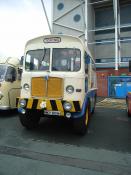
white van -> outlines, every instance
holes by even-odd
[[[25,49],[24,61],[23,68],[21,87],[22,87],[21,92],[20,98],[18,100],[18,108],[20,120],[23,126],[27,128],[31,128],[35,127],[39,123],[40,117],[64,117],[73,120],[73,127],[76,132],[81,134],[85,134],[88,127],[89,118],[95,109],[96,95],[97,97],[96,90],[97,92],[96,78],[95,63],[88,49],[84,45],[80,39],[76,37],[63,35],[50,35],[46,36],[42,36],[34,39],[27,42]]]
[[[16,108],[16,99],[20,94],[20,76],[18,72],[19,62],[20,61],[16,58],[8,57],[10,58],[1,58],[0,61],[0,110],[7,110]]]

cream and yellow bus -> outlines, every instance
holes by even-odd
[[[89,118],[95,109],[97,85],[96,84],[96,78],[95,63],[91,56],[90,52],[84,45],[80,39],[76,37],[63,35],[49,35],[43,36],[28,41],[25,47],[24,63],[22,77],[21,88],[22,86],[20,98],[18,98],[18,105],[19,117],[22,125],[27,128],[31,129],[37,126],[39,122],[41,117],[50,117],[55,118],[55,117],[72,119],[74,131],[81,134],[85,134],[88,127]]]
[[[18,69],[19,67],[19,60],[16,58],[10,57],[8,58],[1,58],[0,61],[0,110],[7,110],[16,108],[16,99],[20,94],[20,78]]]

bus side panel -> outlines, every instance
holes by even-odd
[[[10,89],[10,90],[8,94],[9,98],[9,103],[11,108],[16,108],[16,98],[20,96],[20,88],[14,88]]]
[[[86,113],[87,108],[90,102],[90,108],[91,112],[92,112],[95,106],[94,107],[91,103],[91,99],[92,100],[94,101],[96,97],[96,94],[97,90],[95,89],[91,90],[86,94],[86,95],[83,103],[81,112],[78,112],[73,114],[73,118],[79,118],[84,117],[84,116]]]

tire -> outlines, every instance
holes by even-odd
[[[81,135],[85,135],[87,131],[88,127],[89,119],[91,114],[90,110],[90,106],[89,103],[86,111],[86,115],[85,113],[84,117],[76,119],[74,119],[73,124],[73,128],[75,133]]]
[[[128,117],[131,117],[131,112],[129,110],[128,98],[127,100],[126,98],[127,110]]]
[[[19,118],[22,125],[28,129],[33,129],[37,127],[39,123],[40,119],[40,116],[39,118],[38,113],[37,115],[35,111],[34,113],[32,112],[28,112],[25,114],[19,114]]]

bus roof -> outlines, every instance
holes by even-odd
[[[47,43],[47,45],[52,44],[56,44],[61,47],[67,44],[70,48],[69,43],[71,44],[72,43],[76,43],[76,45],[74,44],[75,46],[80,45],[89,53],[90,53],[89,49],[88,49],[80,38],[73,36],[69,35],[65,35],[61,34],[56,35],[52,34],[54,35],[46,35],[42,36],[32,39],[27,42],[25,47],[27,48],[30,45],[43,44],[44,42],[45,46]]]
[[[86,51],[86,47],[85,45],[81,39],[77,37],[69,35],[65,35],[61,34],[56,35],[52,34],[54,35],[48,35],[40,36],[36,38],[34,38],[30,40],[26,43],[26,47],[31,44],[42,43],[48,44],[51,43],[56,43],[61,45],[62,43],[69,42],[76,42],[82,45],[85,49]]]
[[[66,42],[68,41],[69,43],[69,41],[80,42],[82,44],[83,44],[82,40],[77,37],[68,35],[59,35],[61,34],[57,35],[51,34],[53,35],[46,35],[37,37],[32,39],[27,42],[26,47],[29,43],[30,44],[38,42],[41,42],[41,40],[44,44],[44,40],[46,40],[45,43],[52,43]],[[52,40],[52,42],[48,40],[48,41],[45,39],[51,39],[52,38],[57,39],[60,41],[56,41],[56,40],[53,42]],[[60,37],[60,40],[59,39]]]
[[[5,56],[4,58],[0,58],[0,64],[9,64],[14,66],[18,66],[19,65],[19,61],[18,58],[12,57],[8,57],[6,58]]]

